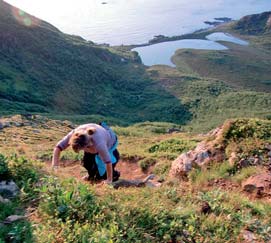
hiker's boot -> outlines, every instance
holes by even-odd
[[[113,182],[117,181],[118,180],[120,176],[120,172],[119,171],[115,171],[114,169],[113,174]]]

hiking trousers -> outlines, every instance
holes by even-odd
[[[82,165],[88,172],[89,178],[87,179],[92,180],[103,180],[107,179],[107,173],[101,176],[99,173],[97,165],[95,160],[95,156],[98,154],[87,153],[89,152],[84,152],[84,155],[82,161]],[[113,154],[117,160],[116,163],[112,164],[113,170],[113,181],[117,181],[120,175],[120,172],[116,170],[115,169],[120,157],[119,153],[117,149],[116,148],[113,152]]]

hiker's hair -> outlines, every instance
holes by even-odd
[[[74,133],[70,139],[70,145],[71,145],[73,150],[78,153],[80,150],[84,148],[87,144],[87,138],[86,134],[84,134],[76,132],[77,133]]]

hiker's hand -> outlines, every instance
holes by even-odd
[[[113,182],[112,181],[104,180],[101,184],[102,186],[106,186],[111,188],[112,186],[113,188]]]
[[[55,172],[57,172],[59,170],[59,166],[57,165],[53,165],[52,167],[52,171]]]

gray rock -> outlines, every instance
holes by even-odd
[[[181,132],[181,130],[177,128],[169,128],[167,131],[167,133],[172,134],[170,133],[174,133],[177,132],[175,133]]]
[[[22,127],[24,124],[20,122],[15,122],[12,124],[16,127]]]
[[[20,191],[20,190],[17,185],[16,185],[14,181],[1,181],[0,184],[0,194],[5,196],[8,197],[14,197],[18,195]]]
[[[19,220],[22,220],[26,218],[26,216],[18,215],[11,215],[7,217],[4,221],[5,224],[9,224]]]
[[[2,125],[3,123],[3,128],[11,127],[11,123],[9,122],[3,122]]]
[[[2,122],[0,122],[0,130],[4,128],[4,126]]]
[[[203,151],[199,153],[198,152],[196,159],[196,161],[195,162],[199,164],[201,164],[205,162],[207,158],[208,159],[210,158],[209,153],[208,151]]]
[[[178,158],[173,161],[172,166],[170,171],[170,175],[174,177],[181,177],[187,175],[188,172],[192,169],[192,165],[194,161],[194,157],[190,150],[189,152],[181,154]]]
[[[10,200],[5,198],[3,198],[0,194],[0,203],[5,203],[3,204],[10,203]]]

